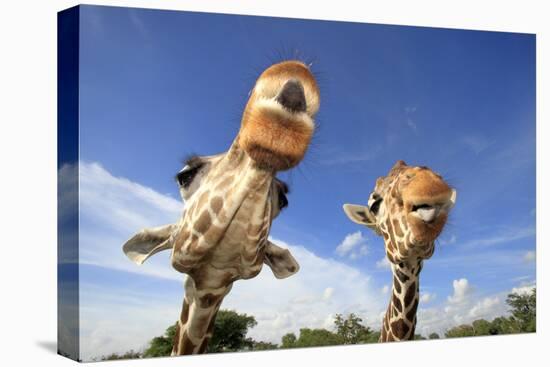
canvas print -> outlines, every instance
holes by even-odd
[[[90,361],[405,341],[536,332],[535,35],[527,34],[84,5],[58,13],[58,354],[80,361]]]

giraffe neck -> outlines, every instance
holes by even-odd
[[[393,279],[392,294],[390,302],[384,318],[379,342],[384,342],[406,340],[413,340],[415,331],[417,309],[419,301],[419,275],[422,268],[422,260],[418,259],[413,261],[406,261],[396,264],[392,264]]]
[[[215,319],[224,297],[228,294],[232,286],[232,282],[226,286],[215,289],[202,288],[198,290],[192,278],[188,276],[185,283],[185,295],[181,312],[180,317],[176,325],[176,330],[173,344],[172,355],[180,355],[201,354],[206,352],[208,342],[211,337],[213,332]]]

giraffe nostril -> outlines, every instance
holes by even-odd
[[[282,105],[288,109],[293,112],[302,112],[306,111],[306,103],[304,89],[301,83],[297,80],[293,79],[287,81],[283,87],[276,100]]]

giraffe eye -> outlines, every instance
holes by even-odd
[[[369,210],[375,215],[377,215],[381,204],[383,199],[382,198],[378,198],[370,205]]]
[[[199,171],[203,164],[193,165],[187,165],[176,175],[176,179],[179,185],[184,188],[188,188],[191,183],[192,183],[194,178]]]
[[[281,210],[287,207],[289,202],[286,194],[288,194],[289,190],[288,186],[285,182],[281,180],[276,178],[276,183],[277,195],[279,210]]]
[[[288,200],[285,194],[281,191],[279,191],[278,196],[279,210],[281,210],[287,207],[288,205]]]
[[[371,195],[368,202],[368,207],[371,212],[375,215],[377,215],[380,207],[380,205],[383,199],[382,198],[378,193],[375,192],[371,194]]]

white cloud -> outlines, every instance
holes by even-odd
[[[323,292],[323,297],[322,295],[323,300],[327,300],[327,301],[331,299],[334,293],[334,288],[330,287],[327,287]]]
[[[384,285],[381,290],[381,293],[385,295],[389,293],[390,287],[389,285]]]
[[[470,310],[468,314],[471,318],[484,318],[491,315],[493,309],[500,304],[501,300],[497,296],[493,297],[488,297],[484,298],[475,304]]]
[[[385,308],[387,299],[380,296],[380,289],[372,283],[369,275],[334,259],[322,258],[302,246],[290,245],[272,238],[278,245],[288,248],[299,263],[301,268],[297,274],[287,279],[277,280],[266,266],[255,279],[237,281],[221,307],[253,315],[259,323],[250,331],[250,336],[256,339],[278,343],[284,334],[290,332],[298,333],[301,327],[330,327],[335,314],[353,312],[361,316],[369,326],[379,329],[381,320],[379,316]],[[154,277],[156,281],[167,279],[183,282],[183,276],[171,268],[168,251],[156,255],[141,266],[135,265],[126,258],[121,249],[122,243],[141,228],[173,222],[181,215],[183,205],[177,200],[126,179],[114,176],[97,163],[80,163],[81,222],[81,262]],[[180,310],[183,293],[175,295],[159,291],[153,294],[139,288],[140,280],[129,284],[124,289],[103,285],[82,283],[80,288],[81,352],[84,359],[127,350],[144,348],[148,340],[163,333],[165,329],[176,320]],[[357,252],[357,256],[361,256],[361,246],[365,244],[361,234],[353,236],[351,248],[345,253]]]
[[[254,315],[259,324],[251,330],[250,336],[258,340],[263,340],[280,343],[281,336],[289,332],[297,333],[301,327],[315,328],[332,326],[331,320],[336,313],[356,312],[372,327],[378,329],[380,325],[379,313],[384,310],[387,300],[379,295],[379,291],[371,282],[369,276],[352,267],[334,260],[322,258],[301,246],[291,246],[280,241],[274,240],[278,245],[289,248],[301,267],[297,274],[284,280],[276,280],[269,269],[264,268],[257,278],[237,282],[223,304],[223,308],[233,308]]]
[[[512,288],[512,293],[516,293],[522,295],[530,294],[533,289],[535,288],[535,284],[533,283],[531,284],[525,285],[518,287],[516,287]]]
[[[430,308],[420,307],[418,314],[418,323],[417,332],[426,336],[433,332],[436,332],[443,336],[445,331],[455,326],[462,324],[468,324],[478,319],[485,319],[489,321],[497,317],[509,315],[509,310],[505,301],[508,294],[514,292],[526,292],[534,287],[534,284],[518,288],[514,288],[508,291],[487,295],[478,294],[465,278],[453,281],[453,296],[449,297],[445,303]]]
[[[368,255],[368,247],[366,243],[367,239],[363,235],[361,231],[358,231],[347,235],[344,239],[336,248],[336,252],[339,256],[344,257],[348,257],[351,259],[357,259],[364,256]]]
[[[536,259],[536,252],[534,251],[527,251],[524,256],[523,258],[525,262],[534,262]]]
[[[436,297],[436,294],[428,292],[421,292],[420,298],[420,302],[423,304],[433,301]]]
[[[82,162],[79,166],[80,189],[80,263],[89,264],[177,280],[181,280],[181,275],[174,271],[169,264],[168,252],[159,254],[149,260],[143,266],[138,266],[126,258],[122,251],[122,246],[130,237],[141,229],[176,222],[184,209],[181,201],[159,193],[147,187],[123,178],[113,176],[99,164]]]
[[[461,303],[465,301],[470,294],[472,290],[466,277],[461,279],[453,281],[453,286],[454,294],[448,297],[449,303],[454,304]]]
[[[386,269],[391,269],[391,264],[386,256],[385,256],[375,263],[377,268]]]

